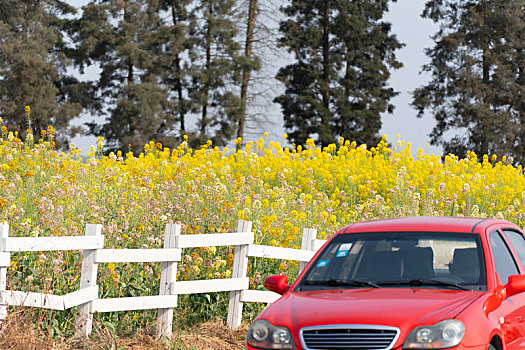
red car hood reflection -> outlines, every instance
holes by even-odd
[[[445,319],[452,319],[485,292],[429,289],[393,288],[379,288],[377,289],[349,289],[321,291],[294,292],[286,295],[266,308],[261,317],[276,325],[291,325],[296,344],[300,344],[298,336],[299,330],[304,327],[337,324],[361,324],[390,326],[399,328],[401,333],[395,346],[401,345],[407,335],[414,327],[422,325],[431,325]]]

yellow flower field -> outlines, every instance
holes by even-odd
[[[198,149],[189,149],[186,140],[173,150],[151,141],[140,155],[116,153],[104,154],[104,140],[100,138],[85,160],[73,145],[67,152],[55,152],[54,147],[54,131],[52,127],[42,131],[39,140],[30,133],[24,142],[2,125],[0,143],[0,220],[9,223],[11,236],[83,235],[86,222],[102,224],[107,247],[138,248],[161,247],[165,223],[181,222],[184,234],[236,231],[237,219],[251,220],[258,244],[300,248],[303,227],[318,229],[318,238],[328,238],[336,229],[356,221],[402,216],[437,215],[455,215],[505,218],[521,226],[525,209],[525,181],[521,168],[512,166],[512,160],[470,153],[463,159],[451,155],[443,159],[419,151],[412,157],[410,144],[397,139],[390,148],[385,138],[375,147],[356,146],[355,142],[343,140],[322,149],[310,140],[305,147],[285,147],[278,141],[257,140],[235,149],[213,147],[210,141]],[[80,258],[78,253],[59,252],[50,254],[18,254],[8,274],[13,289],[45,289],[60,294],[78,289]],[[156,264],[109,264],[100,266],[101,297],[157,294],[160,267]],[[230,276],[233,257],[232,248],[187,250],[179,267],[179,279],[225,278]],[[252,288],[261,288],[263,277],[272,273],[297,274],[297,264],[254,258],[250,265]],[[224,296],[188,296],[180,305],[188,305],[190,321],[217,316],[220,312],[213,307],[217,301],[225,308]],[[143,322],[138,326],[147,326],[153,317],[137,317],[136,313],[103,316],[111,322]],[[70,329],[72,315],[59,318],[57,328]],[[259,306],[249,306],[248,318],[258,311]],[[50,280],[51,274],[61,277]]]

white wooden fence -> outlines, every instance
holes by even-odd
[[[177,224],[166,224],[163,249],[104,249],[104,238],[101,225],[87,224],[84,236],[36,237],[8,237],[9,227],[6,223],[0,225],[0,320],[6,318],[8,305],[64,310],[77,306],[78,310],[75,326],[75,336],[81,338],[88,337],[91,332],[94,313],[153,309],[157,309],[157,336],[170,338],[172,333],[173,310],[177,305],[178,294],[187,294],[230,291],[227,326],[233,329],[240,327],[244,302],[271,303],[281,296],[273,292],[250,290],[247,269],[249,257],[260,257],[300,261],[300,271],[325,241],[316,239],[316,230],[304,229],[303,234],[302,249],[294,249],[253,244],[254,234],[251,229],[252,223],[248,221],[239,221],[237,231],[233,233],[186,235],[180,235],[181,226]],[[81,250],[83,254],[82,267],[79,290],[65,295],[56,295],[41,293],[6,290],[7,269],[11,262],[11,252]],[[97,275],[99,263],[138,263],[141,262],[162,262],[159,295],[132,297],[98,299]],[[217,246],[235,246],[232,274],[231,278],[187,281],[176,281],[177,271],[177,263],[181,261],[183,248],[212,247]]]

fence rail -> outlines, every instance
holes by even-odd
[[[227,326],[233,329],[240,327],[244,302],[271,303],[281,296],[273,292],[250,290],[247,270],[249,257],[260,257],[299,261],[301,271],[325,241],[316,239],[316,229],[303,229],[302,249],[296,249],[258,245],[254,244],[254,234],[251,229],[252,223],[248,221],[239,221],[236,233],[185,235],[180,234],[181,227],[177,224],[166,224],[163,249],[104,249],[104,238],[101,225],[87,224],[84,236],[39,237],[9,237],[9,224],[0,224],[0,320],[7,317],[7,306],[20,306],[62,310],[79,307],[75,324],[75,336],[81,338],[88,337],[92,331],[93,313],[157,309],[157,336],[170,338],[172,333],[173,310],[177,305],[178,295],[217,292],[230,292],[227,320]],[[61,250],[81,250],[83,256],[79,290],[65,295],[59,295],[31,292],[6,290],[7,269],[11,263],[11,252],[56,251]],[[99,289],[97,283],[98,263],[146,263],[148,262],[162,262],[161,269],[159,295],[148,296],[99,299]],[[235,246],[233,266],[231,278],[185,281],[176,281],[177,271],[177,263],[181,261],[183,249],[188,248],[217,246]]]

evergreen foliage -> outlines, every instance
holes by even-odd
[[[308,138],[313,137],[323,145],[336,142],[339,137],[355,140],[359,143],[376,144],[380,138],[378,134],[381,125],[380,114],[386,111],[391,113],[395,107],[388,102],[398,93],[386,85],[390,75],[389,70],[399,68],[403,65],[395,59],[395,51],[403,46],[391,32],[391,25],[380,20],[388,9],[388,1],[361,0],[357,1],[335,0],[292,0],[290,5],[283,9],[287,19],[282,21],[280,29],[283,34],[281,41],[295,56],[296,62],[282,68],[276,77],[285,84],[286,92],[274,100],[281,105],[288,134],[291,141],[298,144],[304,144]]]
[[[83,111],[98,117],[87,125],[93,135],[106,137],[108,149],[141,152],[145,143],[155,139],[172,148],[187,133],[193,146],[205,143],[209,139],[219,146],[244,135],[251,96],[263,90],[252,81],[252,73],[262,67],[257,48],[265,47],[264,36],[257,36],[261,6],[276,7],[271,1],[251,0],[90,0],[77,19],[72,16],[75,11],[65,0],[5,0],[0,7],[0,115],[10,128],[24,134],[28,124],[24,117],[24,106],[31,105],[33,133],[52,125],[57,129],[58,143],[64,145],[81,129],[70,123]],[[391,25],[382,20],[390,0],[290,0],[282,9],[285,16],[280,25],[280,44],[295,56],[294,62],[281,68],[275,77],[285,85],[285,92],[274,100],[281,106],[290,141],[302,145],[311,137],[322,146],[336,141],[340,137],[371,145],[378,143],[382,113],[394,111],[390,100],[397,94],[387,83],[392,69],[401,68],[394,52],[403,46],[391,32]],[[523,99],[525,79],[525,8],[522,0],[428,0],[422,16],[442,25],[434,37],[435,45],[427,50],[430,61],[423,69],[432,75],[431,81],[414,92],[413,104],[421,115],[432,111],[437,123],[431,135],[431,144],[443,146],[445,151],[463,155],[468,148],[480,155],[496,153],[510,155],[521,164],[525,159],[525,103]],[[92,64],[100,68],[100,74],[93,82],[80,82],[70,74],[73,67],[82,71]]]
[[[466,150],[473,150],[479,155],[496,153],[510,155],[522,164],[525,159],[525,102],[523,98],[525,91],[525,42],[523,35],[525,28],[524,2],[520,0],[493,0],[449,1],[428,1],[422,16],[440,24],[441,28],[434,36],[435,45],[426,51],[431,61],[423,68],[433,76],[429,83],[415,91],[413,103],[419,110],[420,117],[427,111],[432,112],[437,123],[431,134],[431,144],[444,146],[445,154],[450,152],[461,156],[465,155]],[[451,131],[456,134],[450,139]]]
[[[67,69],[69,62],[66,56],[64,27],[67,23],[66,16],[76,10],[64,1],[48,0],[3,0],[0,5],[0,115],[6,122],[8,127],[24,135],[28,127],[23,108],[29,104],[33,109],[31,124],[33,133],[37,134],[49,125],[53,125],[57,132],[57,146],[66,143],[78,130],[70,125],[71,120],[81,112],[84,101],[80,92],[88,89],[68,74]]]

